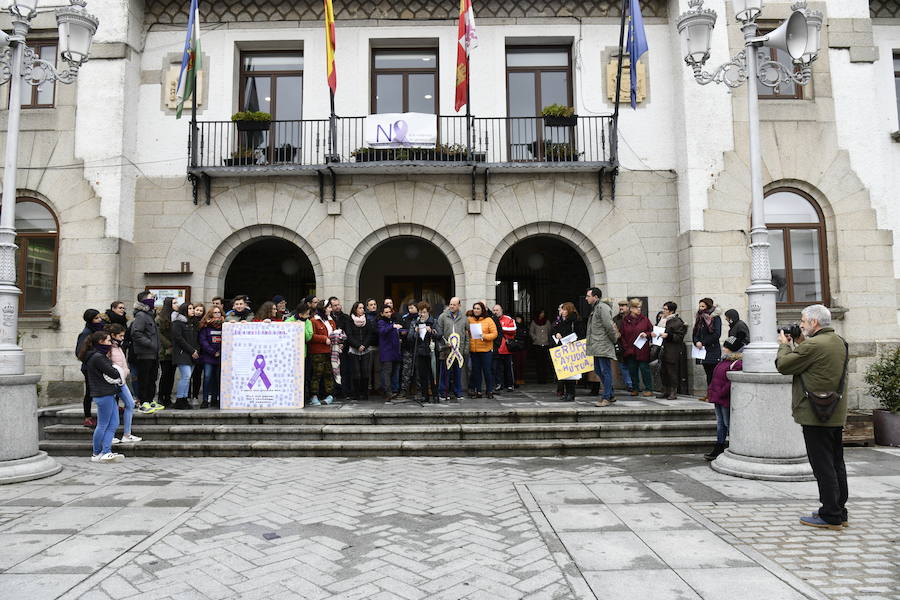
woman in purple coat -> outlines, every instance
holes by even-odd
[[[399,379],[401,359],[399,331],[403,325],[393,322],[393,309],[389,306],[385,305],[379,318],[376,323],[378,332],[379,343],[378,345],[379,357],[382,367],[382,377],[384,394],[387,399],[391,400],[399,397]]]
[[[720,455],[725,450],[730,426],[730,402],[731,382],[727,375],[730,371],[742,371],[742,342],[731,336],[723,345],[725,351],[722,361],[716,365],[708,390],[708,402],[714,403],[717,420],[717,440],[713,450],[703,457],[710,462]]]
[[[645,397],[652,397],[652,376],[650,368],[650,354],[652,325],[649,319],[641,313],[642,301],[635,298],[629,301],[629,311],[623,318],[621,322],[621,343],[623,350],[623,357],[631,376],[633,387],[631,396],[637,396],[640,391],[640,380],[643,379]],[[644,340],[642,347],[638,348],[635,344],[640,339]]]
[[[201,409],[210,408],[219,409],[221,356],[222,326],[224,319],[221,309],[214,305],[206,313],[200,323],[199,339],[200,347],[200,362],[204,372],[202,388],[203,395]]]

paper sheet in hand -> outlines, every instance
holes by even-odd
[[[704,360],[706,357],[706,352],[705,348],[700,349],[695,346],[692,349],[691,357],[694,359]]]
[[[479,323],[471,323],[470,328],[471,338],[474,339],[479,339],[477,340],[483,339],[482,330],[482,325]]]
[[[661,346],[663,343],[663,339],[661,336],[666,330],[662,327],[654,326],[652,336],[652,344],[656,346]]]
[[[426,325],[424,324],[418,324],[417,326],[418,330],[418,334],[421,340],[425,340],[426,330]]]
[[[566,345],[574,342],[578,340],[576,333],[573,333],[560,339],[560,344],[562,345]]]
[[[637,337],[633,345],[639,349],[642,348],[646,345],[647,341],[647,337]]]

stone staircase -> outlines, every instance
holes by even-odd
[[[287,411],[252,411],[166,410],[150,415],[135,414],[133,431],[144,441],[116,446],[126,456],[168,457],[211,456],[533,456],[692,453],[709,450],[716,438],[713,406],[686,399],[669,405],[621,402],[612,407],[598,408],[589,403],[476,407],[461,405],[357,405]],[[43,409],[40,416],[42,431],[41,449],[52,455],[90,455],[90,431],[82,426],[81,408]]]

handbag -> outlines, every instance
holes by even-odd
[[[506,344],[507,350],[512,353],[521,351],[525,349],[525,344],[521,340],[515,339],[507,339]]]
[[[839,402],[842,398],[842,393],[848,369],[849,357],[849,345],[844,341],[846,354],[843,371],[838,386],[837,391],[824,393],[820,392],[812,392],[807,389],[802,374],[799,375],[804,397],[809,401],[814,413],[821,423],[827,422],[833,415]]]

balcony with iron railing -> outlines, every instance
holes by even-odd
[[[612,116],[581,116],[560,122],[550,117],[489,117],[437,116],[437,143],[432,147],[372,147],[366,145],[365,117],[336,117],[333,132],[330,119],[261,122],[248,127],[231,121],[197,122],[196,152],[191,152],[189,172],[215,176],[294,174],[313,174],[328,167],[335,172],[359,171],[388,172],[413,169],[428,172],[480,170],[489,169],[493,171],[547,169],[559,171],[576,170],[596,171],[614,164]]]

